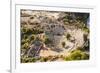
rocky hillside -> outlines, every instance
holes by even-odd
[[[21,61],[22,63],[31,62],[37,62],[54,61],[59,61],[76,60],[85,60],[89,59],[89,21],[88,23],[89,18],[89,14],[87,13],[79,13],[63,12],[45,11],[41,11],[27,10],[23,10],[22,8],[21,13],[21,48]],[[73,55],[74,54],[76,55]]]

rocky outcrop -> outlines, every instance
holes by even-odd
[[[55,56],[59,56],[61,55],[66,56],[68,52],[76,49],[79,47],[83,47],[86,42],[87,42],[87,41],[86,37],[87,38],[89,39],[88,34],[89,36],[89,32],[85,32],[83,29],[83,28],[87,28],[88,29],[86,25],[84,25],[82,24],[86,21],[82,22],[80,21],[82,20],[77,18],[78,15],[74,13],[61,12],[49,11],[42,11],[26,10],[21,10],[21,28],[23,27],[30,28],[32,31],[33,33],[34,31],[37,32],[34,30],[38,30],[37,31],[41,29],[42,31],[42,33],[37,33],[39,34],[35,33],[36,34],[32,33],[28,33],[30,34],[27,36],[34,35],[34,40],[29,40],[35,42],[33,43],[29,46],[28,47],[27,56],[36,57],[36,56],[40,57]],[[38,36],[39,40],[37,41],[36,39]],[[26,34],[25,34],[23,35],[28,35]],[[86,35],[88,36],[83,36]],[[40,43],[41,42],[43,43]]]

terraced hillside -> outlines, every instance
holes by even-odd
[[[59,61],[66,61],[83,60],[88,60],[90,55],[89,54],[89,49],[90,51],[89,44],[89,39],[90,41],[89,34],[89,17],[89,13],[83,13],[67,12],[63,12],[49,11],[45,11],[25,10],[23,9],[20,11],[21,15],[20,19],[21,29],[21,63],[39,62]]]

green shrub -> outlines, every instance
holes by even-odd
[[[38,41],[42,41],[41,38],[37,37],[33,40]]]
[[[34,40],[35,38],[34,34],[33,36],[32,34],[30,37],[30,40]]]
[[[48,58],[47,57],[43,58],[45,57],[41,57],[40,61],[43,62],[47,62],[48,60]]]
[[[30,40],[29,37],[28,39],[27,37],[26,42],[28,42],[29,44]]]
[[[48,44],[52,43],[52,40],[48,39],[50,38],[45,38],[45,39],[44,43],[47,44]]]
[[[21,63],[24,63],[35,62],[37,61],[37,59],[33,57],[25,57],[21,58]]]
[[[77,47],[76,50],[80,50],[83,51],[85,50],[81,47]]]
[[[72,60],[70,56],[68,56],[63,59],[66,61],[71,61]]]
[[[21,41],[21,45],[25,44],[26,42],[26,40],[22,39]]]
[[[65,58],[66,61],[77,60],[88,60],[89,58],[89,54],[86,53],[81,51],[82,50],[74,50],[74,51],[70,53],[70,55]]]
[[[22,39],[21,42],[22,45],[26,43],[29,43],[30,41],[30,39],[26,38],[28,39]]]
[[[82,29],[84,31],[88,33],[89,33],[89,27],[88,29],[85,25]]]
[[[27,39],[28,37],[28,35],[24,34],[22,38],[23,39]]]
[[[89,54],[85,53],[82,53],[81,59],[85,60],[89,59]]]
[[[68,40],[70,39],[71,35],[68,33],[66,37]]]
[[[44,32],[42,29],[33,29],[33,34],[40,34]]]
[[[22,27],[21,29],[21,33],[28,34],[26,35],[32,34],[33,30],[32,28]]]
[[[64,17],[63,20],[64,24],[66,22],[68,22],[68,18],[66,17]]]
[[[64,42],[62,42],[62,46],[65,47],[66,43]]]
[[[82,52],[79,50],[77,50],[71,53],[71,59],[74,60],[81,60]]]
[[[30,46],[28,45],[30,44],[27,43],[23,44],[21,48],[24,49],[26,49]]]

